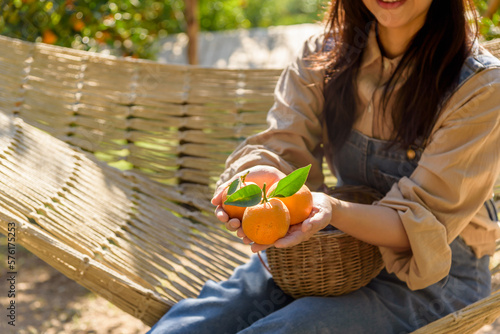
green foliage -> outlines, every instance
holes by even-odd
[[[263,0],[200,0],[200,24],[202,30],[210,31],[240,28],[263,27],[317,22],[323,18],[320,15],[324,12],[327,0],[283,0],[279,1]]]
[[[305,183],[307,179],[311,166],[310,164],[306,166],[298,169],[294,171],[279,181],[276,188],[270,195],[270,197],[287,197],[291,196],[297,192]]]
[[[249,185],[244,187],[231,194],[224,203],[224,204],[236,206],[241,207],[248,207],[256,205],[260,203],[262,199],[262,190],[258,186],[254,184]]]
[[[41,42],[90,51],[101,51],[107,48],[111,54],[153,59],[157,52],[154,41],[167,35],[187,31],[184,13],[184,0],[13,0],[9,1],[3,0],[0,3],[0,34],[25,40]],[[267,27],[271,25],[291,24],[315,21],[322,8],[318,5],[326,0],[283,0],[279,1],[263,0],[199,0],[200,29],[207,31],[257,27]]]
[[[0,33],[9,36],[29,41],[37,41],[91,51],[109,49],[113,54],[146,58],[153,58],[155,52],[152,48],[154,40],[168,34],[184,31],[183,8],[184,1],[180,0],[157,1],[151,0],[122,0],[118,1],[96,0],[15,0],[1,2]]]
[[[482,37],[486,40],[490,40],[496,38],[500,38],[500,10],[498,10],[493,14],[492,18],[485,17],[481,17],[479,23],[479,32]],[[487,11],[488,7],[488,1],[484,0],[473,0],[477,8],[479,13],[482,15]]]

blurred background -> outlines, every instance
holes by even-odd
[[[216,32],[241,29],[267,28],[273,26],[285,26],[318,22],[322,20],[321,14],[328,2],[327,0],[144,0],[15,0],[9,1],[1,0],[0,34],[28,41],[47,43],[89,51],[105,52],[113,55],[158,60],[164,39],[180,33]],[[476,7],[482,17],[480,23],[480,33],[485,40],[500,37],[500,21],[499,0],[474,0]],[[190,27],[194,28],[191,32],[187,31]]]
[[[156,60],[159,46],[158,41],[170,35],[188,31],[187,11],[191,8],[194,12],[200,31],[215,31],[256,28],[317,22],[325,0],[198,0],[194,1],[174,0],[115,0],[16,0],[12,1],[1,1],[0,34],[35,42],[41,42],[91,51],[106,52],[114,55],[150,59]]]

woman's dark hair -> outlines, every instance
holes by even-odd
[[[477,21],[472,0],[435,0],[431,4],[423,27],[417,32],[386,85],[381,98],[381,107],[385,116],[392,117],[395,133],[392,143],[407,147],[416,143],[418,138],[425,138],[430,132],[435,118],[438,114],[448,92],[456,86],[461,68],[470,51],[477,29]],[[326,82],[324,91],[325,99],[324,115],[327,126],[329,139],[334,150],[338,150],[346,140],[356,119],[357,92],[356,83],[358,71],[371,27],[377,20],[360,0],[333,0],[326,17],[326,35],[322,53],[317,59],[327,70]],[[388,102],[392,95],[394,85],[405,71],[409,74],[394,98],[393,111],[391,115],[386,115]],[[466,15],[467,11],[473,12],[473,20],[476,24],[475,32]]]

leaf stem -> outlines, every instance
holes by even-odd
[[[243,185],[247,176],[250,172],[251,171],[247,171],[244,175],[240,176],[241,184],[242,185]]]
[[[269,202],[268,201],[268,199],[266,193],[266,183],[264,183],[263,186],[262,190],[263,194],[263,198],[261,204]]]

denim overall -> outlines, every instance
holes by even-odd
[[[451,242],[452,264],[449,275],[437,283],[420,290],[412,291],[394,275],[384,270],[365,287],[347,295],[335,297],[306,297],[295,300],[286,295],[275,283],[254,254],[249,263],[237,268],[227,281],[220,282],[208,281],[196,299],[185,299],[179,302],[151,329],[150,333],[205,333],[209,334],[242,333],[268,334],[284,333],[288,334],[331,333],[349,334],[354,333],[407,333],[489,295],[491,281],[488,255],[478,259],[460,237]],[[422,150],[415,149],[415,156],[402,149],[385,150],[387,142],[371,138],[353,130],[347,142],[337,155],[336,175],[341,183],[370,186],[385,194],[402,176],[409,176],[417,166]],[[465,82],[470,76],[488,66],[498,66],[500,62],[490,57],[469,58],[463,68],[460,77],[461,83]]]

